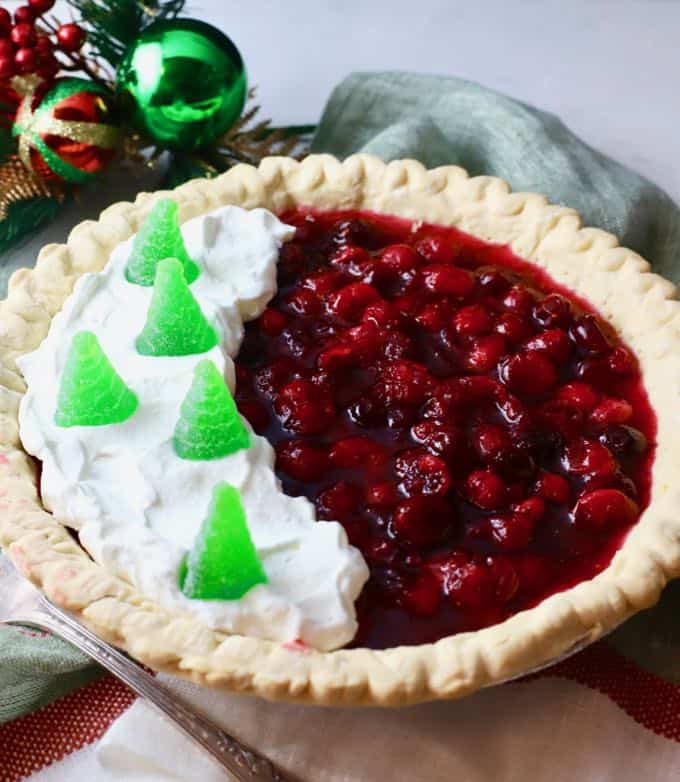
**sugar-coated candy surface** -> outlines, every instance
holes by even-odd
[[[135,238],[125,272],[127,280],[131,283],[149,287],[154,284],[157,263],[168,257],[178,258],[183,267],[186,280],[190,284],[197,278],[200,272],[199,268],[188,255],[181,232],[178,219],[178,204],[171,199],[162,199],[155,204]]]
[[[215,486],[212,503],[206,518],[196,539],[192,550],[182,564],[179,575],[180,587],[185,595],[191,599],[212,600],[234,600],[240,598],[256,585],[267,583],[267,578],[251,538],[239,493],[236,488],[225,482]]]
[[[142,355],[159,356],[179,356],[204,353],[213,348],[218,342],[217,334],[203,314],[186,281],[182,265],[176,258],[168,258],[158,262],[153,293],[145,325],[136,342],[137,351]]]
[[[175,451],[180,458],[194,460],[207,460],[225,457],[239,450],[250,447],[250,436],[240,416],[230,392],[221,375],[212,361],[202,360],[196,366],[192,384],[181,406],[180,417],[175,429],[173,443]]]
[[[77,332],[73,338],[63,370],[55,415],[55,423],[61,427],[84,426],[98,426],[123,422],[133,415],[138,406],[138,400],[133,391],[129,389],[113,367],[104,353],[95,334],[88,331]]]

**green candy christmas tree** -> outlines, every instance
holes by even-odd
[[[61,427],[84,426],[98,426],[123,422],[133,415],[138,406],[138,400],[133,391],[129,389],[110,363],[93,332],[81,331],[73,337],[63,370],[55,415],[55,423]]]
[[[125,271],[126,279],[131,283],[149,287],[154,284],[157,264],[164,259],[170,257],[177,258],[182,265],[187,283],[191,284],[199,275],[200,269],[189,256],[184,243],[178,220],[178,204],[170,199],[161,199],[155,204],[135,238]]]
[[[218,342],[217,334],[203,314],[186,281],[182,265],[178,259],[166,258],[157,264],[154,288],[144,328],[136,340],[137,351],[142,355],[157,356],[179,356],[203,353],[214,347]]]
[[[175,428],[173,442],[175,451],[180,458],[191,460],[207,460],[221,458],[242,449],[250,448],[250,436],[242,421],[230,392],[214,363],[208,360],[201,360],[195,368],[193,382],[181,406],[179,419]]]
[[[256,585],[267,583],[267,578],[251,537],[239,493],[236,488],[226,483],[220,483],[215,487],[210,508],[192,549],[183,562],[179,574],[179,585],[184,595],[191,599],[214,600],[234,600],[240,598]]]

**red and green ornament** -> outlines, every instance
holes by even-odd
[[[119,129],[111,123],[110,95],[105,88],[89,80],[65,77],[50,84],[29,81],[12,127],[12,133],[18,140],[18,154],[24,165],[41,179],[49,181],[62,180],[78,184],[87,183],[106,167],[115,154],[119,136]]]

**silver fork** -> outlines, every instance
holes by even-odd
[[[22,577],[7,558],[0,553],[0,618],[0,624],[29,626],[49,631],[69,642],[96,661],[147,701],[188,736],[211,754],[213,758],[239,782],[285,782],[286,777],[266,758],[219,729],[207,720],[192,712],[183,705],[139,665],[105,642],[43,596]]]

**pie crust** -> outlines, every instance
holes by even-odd
[[[676,480],[680,451],[680,307],[673,284],[651,272],[648,263],[604,231],[582,227],[577,213],[531,193],[511,193],[505,181],[490,177],[469,177],[463,169],[451,166],[428,170],[412,159],[385,163],[368,155],[355,155],[341,163],[329,155],[313,155],[301,162],[272,156],[256,167],[239,165],[214,180],[192,180],[173,191],[139,195],[134,203],[120,202],[105,210],[98,221],[84,221],[72,231],[66,244],[43,247],[34,270],[20,269],[11,277],[8,297],[0,306],[0,542],[19,569],[57,604],[69,610],[100,635],[149,666],[203,684],[276,699],[334,705],[402,705],[437,698],[452,698],[527,672],[602,636],[634,613],[655,603],[667,580],[680,575],[680,481]],[[80,274],[101,270],[114,247],[137,231],[153,203],[167,194],[178,201],[182,222],[226,204],[280,211],[296,206],[363,209],[452,226],[488,241],[509,245],[516,254],[546,270],[554,279],[592,303],[636,352],[658,428],[651,501],[609,566],[599,575],[487,629],[450,636],[432,644],[383,650],[351,649],[324,653],[259,639],[215,632],[190,615],[162,608],[91,560],[59,521],[43,508],[37,489],[38,471],[19,441],[17,412],[25,384],[14,360],[37,348]]]

